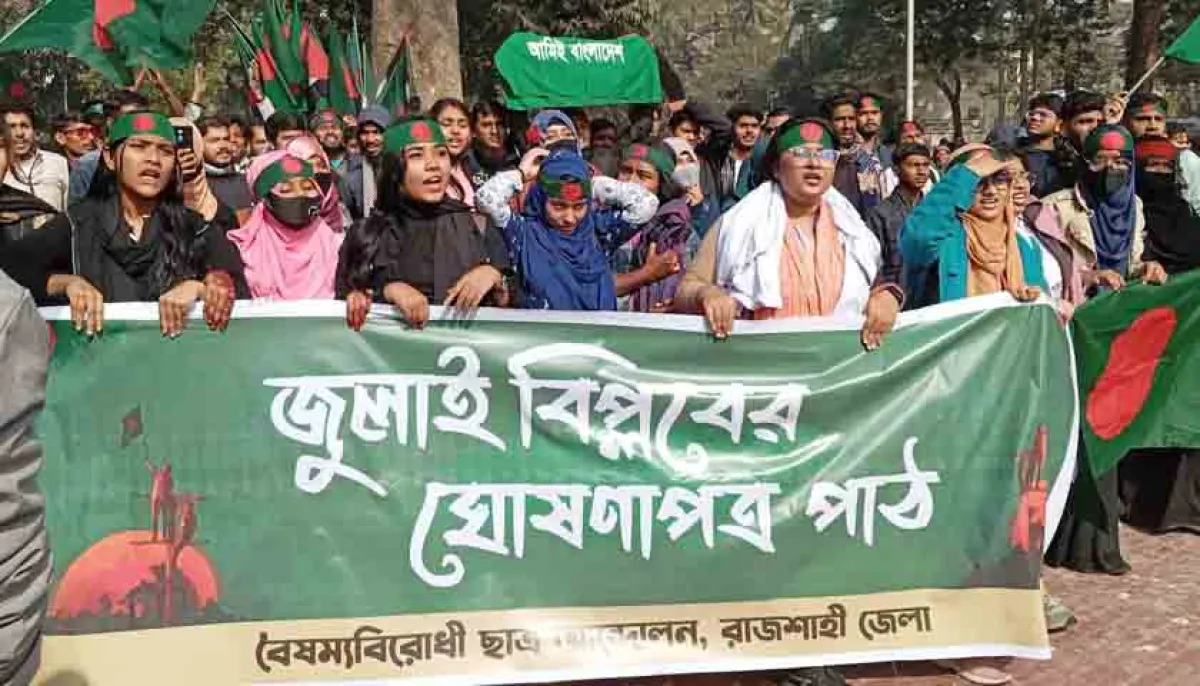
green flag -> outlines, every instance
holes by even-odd
[[[375,93],[374,103],[386,108],[393,117],[401,116],[406,113],[409,94],[409,48],[407,38],[397,47],[396,52],[389,66],[385,80],[379,85]]]
[[[359,94],[360,106],[368,104],[367,100],[375,91],[375,76],[370,62],[369,53],[359,32],[356,16],[354,17],[347,47],[347,62],[356,84]]]
[[[331,105],[339,115],[354,115],[358,114],[360,97],[358,89],[358,85],[347,59],[345,43],[340,33],[335,30],[331,30],[328,38],[329,64],[330,77],[329,82],[329,100]]]
[[[652,45],[640,36],[628,36],[613,40],[600,40],[544,36],[530,33],[515,33],[508,38],[496,53],[495,62],[504,80],[508,107],[514,109],[574,106],[578,107],[662,102],[663,96],[656,53]]]
[[[284,79],[281,75],[279,66],[265,38],[263,26],[256,26],[252,43],[255,47],[255,61],[259,71],[263,93],[277,111],[299,111],[299,99],[293,95]]]
[[[1192,64],[1200,64],[1200,18],[1196,18],[1189,26],[1186,31],[1167,47],[1164,56]]]
[[[1101,476],[1114,467],[1128,451],[1139,448],[1170,447],[1192,447],[1200,445],[1200,272],[1175,276],[1163,286],[1136,285],[1096,299],[1077,309],[1073,319],[1073,334],[1078,366],[1083,435],[1093,476]]]
[[[192,62],[192,37],[204,22],[214,4],[214,0],[126,0],[122,2],[100,0],[95,3],[97,25],[106,29],[118,49],[126,55],[128,66],[143,65],[161,69],[180,69],[190,67]]]
[[[277,77],[281,80],[289,95],[287,109],[295,109],[305,101],[307,88],[307,73],[299,52],[299,29],[291,25],[283,7],[274,0],[264,0],[262,11],[263,38],[267,41],[261,45],[273,60]],[[281,105],[272,99],[274,105],[279,109]]]
[[[130,86],[134,80],[126,65],[124,57],[109,40],[103,47],[96,39],[99,35],[103,43],[106,35],[96,29],[93,0],[50,0],[46,4],[28,15],[0,41],[0,52],[12,52],[43,48],[58,49],[82,61],[118,86]]]

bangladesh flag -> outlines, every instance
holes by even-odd
[[[1091,301],[1076,311],[1072,326],[1078,369],[1083,435],[1093,476],[1099,477],[1113,468],[1128,451],[1140,448],[1200,447],[1200,271],[1174,276],[1164,286],[1134,285]]]
[[[344,41],[340,33],[333,29],[328,38],[330,71],[329,90],[329,98],[330,104],[339,115],[357,115],[361,96],[358,89],[358,84],[351,69],[347,56]]]
[[[0,51],[15,51],[40,48],[60,49],[83,61],[115,83],[124,86],[133,82],[128,67],[145,66],[160,69],[178,69],[190,66],[192,37],[205,20],[213,5],[213,0],[51,0],[29,15],[0,42]]]
[[[1200,64],[1200,18],[1196,18],[1189,26],[1186,31],[1167,47],[1164,53],[1166,57],[1193,64]]]
[[[305,102],[307,87],[307,72],[300,56],[300,35],[298,20],[295,27],[291,22],[291,13],[285,11],[281,4],[274,0],[264,0],[263,6],[260,48],[267,53],[273,63],[275,77],[280,79],[289,94],[289,102],[295,105]],[[276,102],[272,99],[273,104],[279,109],[281,103]]]
[[[369,96],[375,93],[375,84],[376,76],[373,70],[369,51],[360,35],[356,17],[354,17],[351,32],[348,38],[347,53],[347,62],[360,94],[360,105],[371,104],[366,101]]]
[[[393,117],[401,116],[406,113],[410,90],[409,85],[409,46],[406,38],[398,47],[389,67],[384,82],[379,85],[373,102],[386,108]]]

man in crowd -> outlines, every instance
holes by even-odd
[[[209,186],[216,197],[223,205],[235,211],[252,208],[253,200],[246,178],[234,168],[232,148],[230,138],[230,121],[220,116],[208,116],[200,119],[196,124],[203,138],[203,150],[205,173]]]
[[[1032,182],[1032,193],[1034,197],[1040,198],[1067,187],[1064,183],[1064,175],[1060,171],[1064,158],[1059,137],[1062,128],[1063,98],[1056,93],[1041,93],[1031,99],[1028,106],[1026,118],[1027,135],[1020,146],[1025,149]]]
[[[898,143],[902,145],[905,144],[918,144],[928,146],[923,128],[919,122],[912,120],[905,120],[900,123],[898,130]]]
[[[248,147],[248,141],[250,134],[249,127],[242,116],[234,115],[229,118],[229,136],[234,169],[240,173],[244,173],[249,164]]]
[[[44,405],[50,346],[47,324],[38,314],[30,293],[0,271],[0,452],[0,469],[4,470],[0,484],[0,590],[2,620],[0,624],[0,684],[30,684],[37,672],[52,567],[44,520],[44,499],[36,483],[43,460],[42,448],[35,437],[35,421]]]
[[[1172,144],[1182,150],[1191,148],[1190,135],[1186,127],[1182,123],[1174,122],[1169,122],[1167,126],[1167,135]]]
[[[599,149],[614,150],[618,149],[618,139],[619,137],[617,127],[612,121],[602,118],[598,118],[591,121],[589,125],[590,131],[590,149],[595,150]]]
[[[330,161],[331,166],[334,171],[338,171],[345,165],[347,157],[344,134],[342,123],[335,111],[331,109],[323,109],[314,114],[310,122],[311,129]]]
[[[472,146],[464,160],[464,168],[475,188],[479,188],[493,176],[503,171],[517,169],[521,159],[516,150],[508,146],[508,130],[505,118],[507,113],[503,106],[494,101],[480,101],[472,107],[471,117],[473,124]]]
[[[349,197],[345,201],[353,218],[357,219],[366,215],[374,205],[377,195],[377,184],[383,152],[383,133],[391,123],[391,119],[386,109],[379,106],[371,106],[363,109],[358,118],[358,138],[362,154],[350,158],[344,166],[345,171],[344,176]]]
[[[95,131],[79,112],[68,112],[56,118],[54,122],[55,140],[60,149],[67,160],[69,168],[73,169],[79,159],[96,149]]]
[[[1072,147],[1075,154],[1080,154],[1083,149],[1083,142],[1092,131],[1105,122],[1105,107],[1108,101],[1102,94],[1081,90],[1070,92],[1064,100],[1061,116],[1063,123],[1063,137]]]
[[[767,115],[762,134],[764,139],[772,137],[781,126],[792,118],[790,111],[786,108],[780,107],[770,111]]]
[[[308,129],[302,116],[291,112],[277,111],[270,116],[266,123],[266,134],[274,150],[282,150],[288,143],[308,133]]]
[[[830,121],[838,137],[840,156],[836,166],[833,185],[840,192],[863,214],[881,202],[881,183],[882,169],[877,158],[859,145],[858,99],[854,94],[842,93],[831,97],[823,103],[822,111],[826,119]]]
[[[671,137],[682,138],[694,147],[698,145],[700,133],[700,125],[696,120],[692,110],[687,105],[669,117],[668,127]]]
[[[1129,99],[1125,112],[1125,123],[1136,141],[1146,138],[1158,138],[1167,136],[1167,104],[1164,98],[1152,92],[1139,92]],[[1189,149],[1179,151],[1178,164],[1183,183],[1183,195],[1188,204],[1195,212],[1200,213],[1200,155]]]
[[[32,194],[61,212],[67,205],[70,173],[67,159],[59,154],[39,149],[33,109],[27,104],[13,104],[2,109],[9,132],[11,158],[8,172],[3,179],[5,184]]]
[[[260,121],[256,121],[250,125],[249,130],[249,142],[248,140],[249,154],[247,157],[247,162],[254,157],[264,154],[270,150],[270,141],[266,133],[266,127],[264,123]]]
[[[137,92],[121,89],[113,93],[110,103],[105,103],[102,108],[105,113],[104,135],[97,135],[97,149],[81,157],[70,171],[69,179],[68,205],[86,196],[99,164],[107,130],[114,120],[122,115],[149,109],[149,101]],[[89,112],[93,109],[88,107]]]
[[[912,210],[931,186],[932,161],[929,148],[921,143],[901,143],[894,152],[893,162],[898,181],[894,191],[881,203],[866,213],[864,220],[879,240],[882,252],[881,283],[901,283],[903,266],[899,243],[900,232]]]
[[[883,167],[889,166],[888,152],[884,150],[881,133],[883,117],[883,99],[876,94],[865,92],[860,94],[856,106],[857,128],[859,135],[861,148],[873,154]]]
[[[725,127],[732,125],[730,134],[722,135],[718,128],[709,127],[711,132],[709,141],[698,152],[708,163],[715,185],[711,196],[706,188],[705,196],[717,198],[722,211],[729,208],[752,190],[754,173],[754,153],[761,133],[762,119],[759,111],[745,104],[738,104],[727,112]]]

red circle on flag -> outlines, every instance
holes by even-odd
[[[561,193],[563,199],[570,201],[577,201],[583,199],[583,193],[581,185],[578,183],[568,183],[563,186]]]
[[[801,125],[800,134],[802,139],[809,142],[820,142],[826,132],[822,126],[814,122],[807,122]]]
[[[418,122],[413,124],[410,131],[413,138],[418,141],[425,142],[431,140],[433,136],[433,133],[430,126],[424,122]]]
[[[143,132],[152,130],[155,125],[155,120],[150,114],[140,114],[135,116],[132,122],[132,127],[134,130]]]
[[[303,163],[299,160],[293,157],[288,157],[283,159],[281,167],[286,173],[293,174],[300,173],[303,169]]]
[[[1107,150],[1123,150],[1125,146],[1126,140],[1125,136],[1118,131],[1110,131],[1102,135],[1100,143],[1101,148]]]
[[[638,144],[632,147],[632,157],[637,158],[643,158],[647,157],[649,151],[647,146],[643,144]]]
[[[26,93],[25,85],[19,81],[12,82],[9,87],[9,93],[12,98],[24,98]]]

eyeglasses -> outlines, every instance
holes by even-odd
[[[1010,186],[1013,179],[1011,173],[1005,170],[997,172],[981,181],[980,186],[989,185],[998,188],[1005,188]]]
[[[823,163],[830,164],[836,163],[840,156],[841,152],[831,149],[820,149],[797,147],[785,151],[784,155],[802,162],[813,160],[817,160]]]

